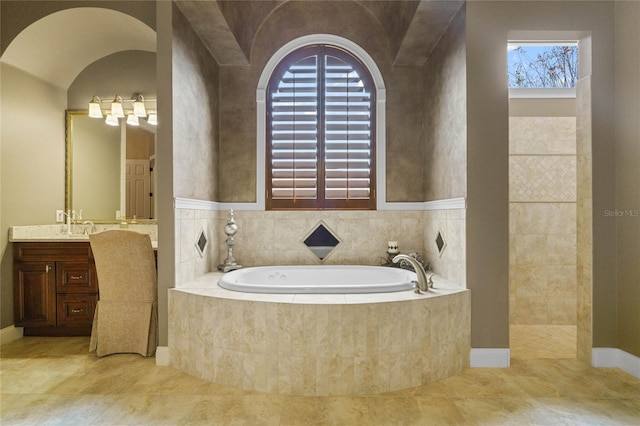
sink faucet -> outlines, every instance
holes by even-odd
[[[94,233],[96,232],[96,228],[94,222],[89,220],[87,220],[83,222],[83,225],[89,225],[91,226],[90,230],[91,229],[89,233]],[[87,227],[84,228],[84,233],[85,235],[88,234],[87,231]]]
[[[413,267],[417,276],[417,287],[415,291],[417,293],[426,292],[429,288],[430,277],[428,278],[424,269],[420,263],[414,258],[410,256],[403,254],[398,254],[391,260],[395,263],[397,263],[401,260],[405,260],[410,263]]]
[[[69,210],[65,212],[64,211],[62,212],[65,217],[66,215],[66,231],[67,235],[72,235],[72,223],[75,227],[76,214],[76,210]]]

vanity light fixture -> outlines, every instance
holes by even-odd
[[[135,100],[133,104],[133,112],[134,116],[139,117],[146,117],[147,115],[143,96],[139,94],[135,96]]]
[[[102,118],[103,116],[101,108],[101,99],[97,96],[95,94],[89,104],[89,117],[96,118]]]
[[[111,114],[113,117],[120,118],[124,118],[125,116],[122,104],[122,98],[118,95],[117,94],[111,104]]]
[[[105,123],[111,126],[117,126],[119,125],[119,121],[118,118],[110,114],[108,114],[105,120]]]
[[[136,126],[140,124],[139,117],[146,118],[148,124],[153,125],[157,125],[157,115],[156,108],[157,100],[153,99],[146,99],[140,94],[134,94],[130,99],[124,99],[117,94],[112,101],[103,101],[100,96],[94,95],[89,103],[89,117],[100,118],[107,116],[106,122],[110,125],[117,126],[119,118],[127,118],[127,124]],[[106,109],[101,108],[103,103],[105,104]]]
[[[135,126],[139,126],[139,117],[134,114],[128,114],[127,117],[126,123],[129,125]]]

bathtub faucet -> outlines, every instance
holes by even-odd
[[[430,279],[428,278],[424,269],[420,263],[414,258],[410,256],[403,254],[398,254],[392,259],[394,263],[398,263],[400,260],[404,260],[410,263],[413,267],[417,276],[417,284],[416,293],[419,293],[428,291]]]

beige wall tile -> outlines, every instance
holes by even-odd
[[[559,324],[574,325],[576,320],[576,268],[578,253],[577,231],[578,219],[576,204],[579,163],[576,159],[576,117],[511,117],[509,133],[510,145],[510,264],[510,324]]]
[[[470,298],[468,292],[399,302],[344,305],[320,305],[273,303],[220,299],[176,290],[170,292],[170,312],[178,318],[171,322],[169,334],[171,338],[170,361],[172,366],[207,380],[248,390],[301,395],[356,395],[393,391],[421,385],[468,369],[470,345]],[[258,331],[260,322],[264,323],[264,332]]]
[[[576,156],[510,156],[509,163],[509,198],[511,202],[549,201],[554,202],[576,200]]]

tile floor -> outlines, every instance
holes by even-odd
[[[126,354],[98,358],[88,352],[88,338],[48,338],[28,337],[2,346],[0,350],[0,422],[3,426],[19,424],[36,425],[52,424],[71,425],[184,425],[188,424],[303,425],[321,424],[342,425],[438,425],[442,424],[481,425],[640,425],[640,380],[618,369],[595,369],[572,358],[541,358],[537,355],[527,356],[525,345],[521,345],[519,359],[516,350],[509,369],[469,369],[461,374],[424,386],[390,394],[359,397],[290,397],[243,391],[206,382],[168,367],[157,367],[154,359]],[[536,338],[533,347],[540,346]],[[528,334],[532,330],[519,330]]]

